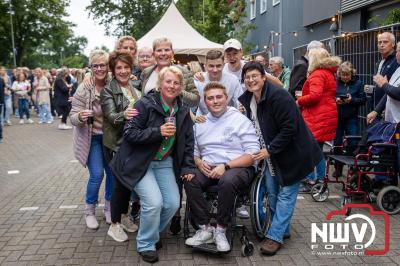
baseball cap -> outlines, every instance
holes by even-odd
[[[225,51],[230,48],[233,48],[237,50],[241,50],[242,49],[242,45],[241,44],[238,40],[234,39],[231,39],[227,40],[224,44],[224,51]]]

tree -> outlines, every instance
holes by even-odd
[[[90,16],[99,21],[99,23],[105,27],[107,35],[121,36],[122,35],[129,35],[133,36],[137,39],[141,38],[146,33],[159,21],[170,1],[166,0],[112,0],[108,1],[98,0],[91,0],[90,5],[85,9],[89,11]]]
[[[370,19],[369,22],[378,24],[380,26],[391,25],[389,24],[399,23],[400,21],[400,8],[393,8],[395,9],[391,9],[383,19],[379,18],[379,16],[375,16]]]
[[[72,48],[67,47],[70,43],[74,43],[78,40],[73,40],[74,36],[71,28],[75,25],[64,20],[63,16],[67,16],[66,9],[69,4],[69,0],[33,0],[29,1],[11,0],[1,0],[0,5],[0,37],[0,64],[12,66],[12,45],[11,45],[9,1],[11,1],[14,34],[17,66],[27,66],[34,67],[40,65],[45,67],[49,65],[56,65],[58,60],[60,51],[63,46],[65,50],[71,50],[76,49],[71,54],[76,54],[81,52],[87,42],[80,37],[79,45]]]

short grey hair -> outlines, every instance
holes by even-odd
[[[311,49],[320,48],[324,48],[324,44],[322,42],[315,40],[311,41],[307,46],[307,51],[310,51]]]
[[[269,59],[269,63],[270,62],[277,64],[282,68],[284,67],[284,59],[282,57],[276,56],[278,57],[272,57]]]
[[[102,59],[106,65],[108,65],[109,59],[109,54],[105,51],[101,49],[95,49],[90,52],[89,59],[89,65],[91,65],[94,60],[97,59]]]
[[[380,36],[385,35],[383,34],[388,35],[389,38],[392,43],[392,44],[396,44],[395,39],[395,35],[393,33],[389,32],[384,32],[380,34]]]

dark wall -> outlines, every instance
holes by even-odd
[[[304,0],[303,18],[303,22],[302,24],[303,26],[307,26],[329,18],[337,14],[337,13],[340,8],[340,1],[338,0]]]

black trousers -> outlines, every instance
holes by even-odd
[[[210,221],[210,217],[207,206],[208,206],[207,202],[203,195],[206,188],[212,185],[218,185],[218,205],[217,222],[219,225],[226,226],[229,224],[234,206],[235,197],[240,193],[246,190],[250,186],[254,176],[254,170],[253,166],[248,168],[234,168],[227,171],[224,174],[220,179],[211,179],[202,174],[198,169],[196,169],[194,178],[189,182],[185,180],[184,185],[190,208],[196,222],[201,225],[208,224]]]
[[[114,187],[112,195],[110,205],[111,203],[111,217],[112,223],[120,223],[121,221],[121,215],[123,214],[127,214],[128,212],[130,196],[131,196],[131,190],[127,189],[115,176],[114,181]]]
[[[69,115],[71,108],[71,104],[70,104],[63,106],[59,106],[60,111],[62,116],[61,122],[65,124]]]

